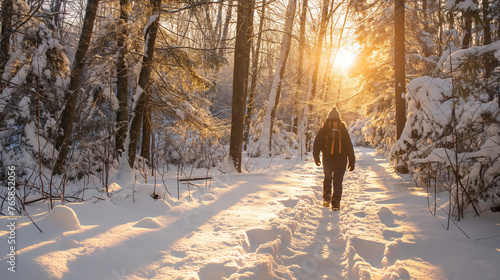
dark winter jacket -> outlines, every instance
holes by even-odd
[[[341,154],[337,155],[330,155],[329,153],[325,153],[326,143],[326,129],[328,122],[340,121],[338,118],[336,119],[327,119],[323,127],[319,130],[314,142],[313,149],[313,155],[315,162],[318,162],[320,153],[321,151],[323,154],[323,164],[333,165],[339,168],[345,168],[349,159],[349,164],[354,166],[355,160],[355,156],[353,146],[348,132],[345,123],[341,121],[341,132],[342,140],[341,138],[342,145],[341,150]]]

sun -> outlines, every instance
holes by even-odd
[[[340,50],[338,51],[334,61],[334,65],[341,68],[346,69],[353,65],[354,62],[356,58],[356,55],[348,50],[344,49],[345,48],[340,48]]]

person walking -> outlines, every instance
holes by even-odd
[[[353,146],[345,123],[341,120],[341,116],[336,107],[333,107],[329,113],[328,117],[323,126],[318,132],[313,145],[313,155],[316,166],[321,166],[320,153],[322,151],[323,159],[323,169],[324,173],[323,190],[323,206],[328,207],[331,205],[332,210],[338,211],[340,207],[340,203],[342,196],[342,184],[347,164],[349,165],[349,171],[353,171],[355,167],[355,156]],[[333,197],[332,194],[332,180],[333,182]]]

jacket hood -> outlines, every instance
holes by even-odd
[[[328,116],[327,120],[328,119],[340,119],[340,114],[337,109],[336,107],[333,107],[329,113]]]

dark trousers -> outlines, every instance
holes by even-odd
[[[342,185],[343,179],[345,172],[345,166],[339,166],[332,164],[325,163],[323,166],[324,175],[323,188],[323,196],[324,200],[331,202],[338,205],[340,202],[342,195]],[[332,180],[333,182],[333,201],[332,198]]]

